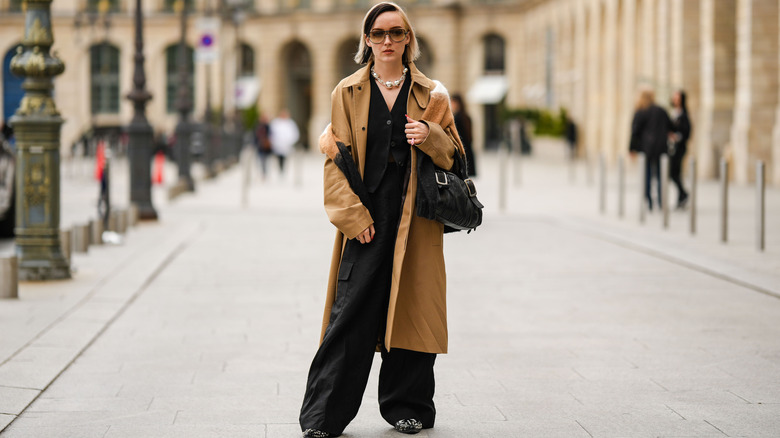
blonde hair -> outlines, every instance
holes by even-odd
[[[649,87],[645,87],[640,90],[638,98],[636,104],[636,110],[645,109],[649,107],[653,104],[655,99],[654,95],[654,91]]]
[[[415,32],[406,14],[401,7],[392,2],[381,2],[371,8],[364,17],[361,28],[361,36],[358,50],[354,57],[356,64],[367,64],[373,57],[373,52],[366,42],[366,38],[378,16],[385,12],[398,12],[406,28],[409,32],[409,36],[410,40],[405,49],[403,56],[403,62],[408,63],[416,60],[420,55],[420,51]]]

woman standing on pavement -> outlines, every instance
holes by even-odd
[[[331,123],[320,138],[320,149],[327,154],[324,170],[324,203],[329,219],[337,228],[325,306],[321,343],[311,365],[299,421],[305,437],[338,437],[358,412],[376,350],[383,357],[379,378],[379,404],[382,417],[399,432],[412,434],[434,426],[435,417],[433,368],[436,354],[447,353],[446,284],[443,251],[443,225],[430,219],[430,188],[435,189],[434,165],[449,170],[454,164],[454,153],[464,153],[454,123],[445,89],[419,72],[413,62],[420,55],[415,33],[404,11],[394,3],[383,2],[370,9],[363,20],[360,45],[355,61],[366,66],[340,82],[332,93]]]
[[[687,110],[686,99],[686,95],[684,91],[678,89],[672,96],[671,102],[672,106],[672,122],[674,133],[672,140],[673,148],[670,152],[670,176],[677,187],[678,191],[678,196],[677,209],[684,209],[688,199],[688,195],[684,187],[681,176],[682,162],[687,151],[687,144],[691,131],[691,125]]]

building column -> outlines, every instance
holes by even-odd
[[[608,162],[614,161],[618,143],[616,139],[617,135],[616,125],[617,113],[617,45],[618,40],[617,27],[618,16],[617,18],[618,0],[602,0],[599,10],[603,12],[603,22],[601,26],[603,38],[601,46],[603,58],[601,64],[603,66],[601,94],[601,140],[600,145],[607,158]]]
[[[600,106],[600,95],[601,91],[600,76],[602,72],[600,63],[601,57],[600,36],[601,26],[600,5],[598,0],[591,0],[587,2],[586,9],[588,15],[587,34],[587,58],[586,105],[587,110],[585,123],[587,160],[594,160],[598,153],[601,141],[600,130],[600,121],[603,110]]]
[[[656,0],[655,4],[656,8],[654,20],[656,41],[655,50],[654,86],[656,97],[656,103],[663,106],[664,102],[668,100],[670,90],[669,65],[670,50],[669,49],[669,0]]]
[[[579,127],[579,136],[585,140],[579,139],[580,145],[587,145],[590,141],[585,134],[585,129],[587,121],[586,114],[586,57],[586,10],[584,6],[584,0],[574,0],[576,4],[574,15],[574,25],[572,37],[574,53],[573,52],[572,86],[573,101],[572,106],[573,118]]]
[[[686,93],[688,108],[692,116],[698,114],[699,88],[701,71],[700,66],[700,23],[699,16],[701,8],[699,0],[672,0],[670,15],[670,19],[672,26],[670,34],[671,38],[671,64],[670,83],[672,92],[682,88]]]
[[[776,111],[775,124],[773,134],[773,138],[771,154],[771,163],[767,163],[767,171],[769,172],[769,176],[768,180],[774,184],[780,186],[780,101]],[[775,60],[780,55],[780,51],[775,55]],[[780,94],[780,85],[776,88]],[[780,74],[780,69],[778,69],[778,73]],[[778,96],[778,100],[780,100],[780,96]],[[780,14],[777,15],[780,19]]]
[[[736,98],[734,110],[734,123],[732,127],[733,176],[737,182],[746,183],[754,178],[755,170],[755,160],[760,159],[768,162],[771,157],[772,139],[766,134],[772,131],[775,119],[774,112],[778,103],[778,93],[767,91],[778,89],[778,20],[778,0],[737,0],[737,45]]]
[[[310,150],[319,151],[318,141],[321,134],[329,122],[331,117],[331,98],[332,86],[338,82],[340,78],[336,78],[336,72],[339,71],[337,64],[337,47],[333,44],[325,45],[318,47],[318,50],[311,51],[312,63],[312,70],[319,73],[312,75],[312,82],[311,86],[312,90],[311,115],[308,126]]]
[[[717,176],[719,159],[724,153],[730,137],[730,129],[734,115],[736,54],[736,10],[735,3],[716,0],[700,0],[700,43],[701,47],[700,80],[700,106],[698,116],[694,114],[698,122],[695,128],[698,172],[701,178],[712,178]]]
[[[640,82],[646,85],[655,86],[655,79],[654,75],[656,54],[654,49],[655,47],[655,15],[654,0],[642,0],[641,15],[641,21],[640,23],[642,31],[640,32],[641,38],[639,49],[641,55],[640,62]]]
[[[638,24],[637,19],[636,0],[623,0],[620,19],[621,23],[620,31],[621,35],[621,55],[620,94],[618,116],[617,140],[618,156],[628,152],[631,132],[631,124],[635,107],[636,83],[636,40]]]

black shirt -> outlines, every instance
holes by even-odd
[[[371,92],[368,123],[366,158],[366,163],[364,171],[364,181],[369,192],[373,193],[377,188],[383,177],[390,158],[401,166],[405,165],[410,151],[410,145],[406,142],[405,127],[408,96],[411,83],[411,75],[408,75],[405,80],[391,110],[389,110],[380,89],[375,80],[371,80]]]

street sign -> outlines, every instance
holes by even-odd
[[[198,43],[195,55],[196,61],[200,63],[213,63],[219,58],[218,37],[220,29],[220,19],[213,17],[202,17],[197,19],[196,24],[198,39]]]

